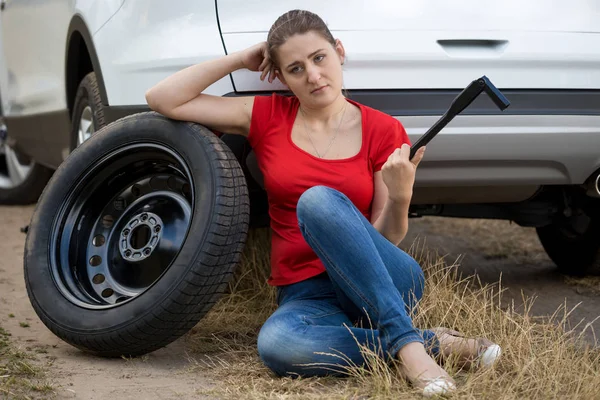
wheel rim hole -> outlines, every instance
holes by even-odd
[[[93,239],[92,244],[97,247],[101,246],[105,243],[105,239],[103,235],[96,235]]]
[[[167,183],[168,187],[172,190],[177,190],[178,185],[177,184],[177,179],[174,177],[172,176],[168,178]]]
[[[114,293],[113,289],[107,288],[103,290],[101,294],[102,294],[102,297],[107,298],[113,295]]]
[[[141,192],[141,188],[137,185],[133,185],[131,189],[131,194],[132,192],[133,196],[137,197],[139,196]]]
[[[92,282],[95,284],[100,284],[104,282],[105,280],[105,276],[102,274],[97,274],[92,278]]]
[[[114,217],[111,215],[104,215],[102,219],[102,223],[105,228],[111,228],[113,225],[114,221]]]
[[[95,255],[90,258],[89,262],[91,266],[95,267],[101,264],[102,262],[102,258],[99,256]]]
[[[132,233],[130,239],[130,244],[134,249],[138,250],[144,247],[149,241],[151,237],[151,229],[146,225],[142,225],[135,228]]]
[[[191,194],[191,190],[190,185],[186,183],[182,187],[182,192],[184,196],[189,197]]]

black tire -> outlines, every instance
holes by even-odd
[[[59,167],[44,191],[33,214],[26,241],[24,258],[26,288],[34,309],[45,325],[60,338],[80,349],[102,356],[138,356],[163,347],[184,334],[199,322],[226,290],[245,245],[249,221],[249,203],[246,182],[239,164],[228,147],[209,130],[197,124],[173,121],[151,112],[126,117],[98,132],[76,149]],[[163,235],[171,235],[166,241],[158,241],[154,250],[142,264],[129,263],[113,255],[121,253],[123,220],[136,213],[154,213],[164,220]],[[142,268],[160,266],[155,280],[146,282],[143,290],[125,301],[111,300],[119,289],[105,299],[96,294],[89,272],[90,252],[107,255],[97,268],[104,268],[111,279],[118,273],[130,280],[137,279],[132,269],[152,275]],[[180,210],[166,197],[158,197],[160,193],[190,202],[187,231],[171,216]],[[98,230],[105,229],[111,226],[97,250],[88,239],[98,238]],[[170,193],[171,181],[157,178],[166,171],[174,176]],[[174,228],[168,232],[167,218],[172,218]],[[106,218],[105,210],[114,210],[113,218]],[[187,190],[178,181],[191,183]],[[143,184],[143,178],[150,176],[154,177]],[[154,167],[157,174],[147,174]]]
[[[562,219],[553,224],[537,228],[537,234],[542,245],[548,255],[556,265],[561,273],[568,275],[581,276],[588,274],[598,274],[600,271],[600,218],[596,217],[582,216],[584,225],[576,232],[569,225],[566,219]]]
[[[104,113],[104,106],[101,99],[100,92],[95,73],[90,71],[82,80],[79,84],[72,110],[71,125],[71,150],[77,146],[79,124],[83,111],[87,106],[91,107],[93,118],[94,130],[97,131],[107,125]]]

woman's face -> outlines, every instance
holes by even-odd
[[[298,34],[291,37],[278,49],[279,77],[299,99],[302,103],[308,106],[316,107],[329,105],[340,95],[342,87],[342,63],[344,59],[344,48],[338,39],[335,47],[320,35],[312,31],[304,34]]]

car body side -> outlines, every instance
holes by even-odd
[[[345,42],[349,60],[344,82],[355,100],[393,115],[403,123],[412,141],[427,131],[448,107],[455,96],[474,79],[486,74],[513,103],[502,113],[483,94],[433,140],[418,171],[414,202],[423,205],[447,204],[520,203],[532,198],[543,186],[586,185],[598,175],[600,166],[600,36],[593,24],[595,14],[571,14],[571,18],[548,20],[542,11],[535,21],[528,17],[539,11],[511,0],[502,8],[494,5],[495,19],[481,20],[475,12],[465,12],[464,22],[445,20],[442,2],[425,2],[423,7],[380,0],[369,9],[357,1],[344,9],[342,1],[325,2],[309,1],[301,6],[325,16],[334,34]],[[275,1],[272,7],[260,7],[260,2],[232,0],[167,2],[155,0],[68,1],[56,0],[37,1],[34,5],[9,0],[2,16],[4,32],[29,32],[18,39],[5,37],[8,67],[0,89],[8,127],[17,147],[42,164],[55,169],[71,152],[70,112],[79,80],[89,72],[96,72],[108,121],[146,109],[143,93],[159,80],[184,67],[242,49],[266,38],[266,31],[278,15],[301,4],[296,1]],[[281,84],[268,85],[248,71],[238,71],[208,87],[207,93],[226,96],[262,94],[285,89]],[[589,0],[578,0],[573,8],[590,6]],[[433,16],[421,14],[429,5]],[[9,24],[27,24],[23,29]]]

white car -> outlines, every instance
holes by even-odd
[[[193,226],[193,195],[201,190],[188,171],[184,150],[164,156],[146,154],[179,166],[171,175],[161,175],[166,169],[151,169],[143,157],[130,165],[133,175],[147,168],[155,183],[124,184],[122,167],[104,165],[103,181],[86,181],[97,154],[113,154],[107,150],[117,131],[132,144],[159,124],[181,130],[183,125],[161,121],[146,112],[145,92],[163,78],[187,66],[234,52],[266,39],[267,31],[278,16],[293,8],[309,9],[323,18],[348,51],[343,81],[352,99],[398,117],[414,142],[438,120],[458,93],[475,79],[485,74],[512,104],[502,112],[484,94],[452,121],[431,143],[418,171],[411,214],[506,219],[537,228],[542,244],[563,273],[582,274],[600,265],[600,8],[595,0],[574,0],[570,2],[465,0],[458,2],[427,0],[277,0],[159,0],[2,0],[0,94],[8,135],[0,135],[1,161],[11,167],[0,166],[0,203],[35,202],[53,170],[57,170],[31,223],[39,230],[26,249],[26,272],[35,309],[56,333],[75,345],[105,355],[124,351],[126,340],[107,348],[92,338],[80,339],[91,326],[78,320],[87,318],[74,312],[78,321],[64,322],[44,303],[60,297],[89,310],[131,305],[155,284],[153,279],[137,286],[95,252],[109,245],[112,229],[128,239],[134,234],[142,246],[162,240],[161,221],[175,214]],[[244,174],[249,192],[251,226],[268,223],[266,198],[251,150],[243,137],[196,128],[207,145],[224,154],[232,151]],[[285,89],[280,83],[260,82],[258,72],[238,71],[210,86],[206,93],[225,96],[262,94]],[[121,217],[137,199],[153,193],[163,177],[171,204],[160,212],[133,215],[128,222],[145,225],[145,239],[120,225]],[[208,298],[221,289],[229,270],[206,282],[204,296],[191,310],[200,315],[209,308]],[[125,242],[111,259],[133,263],[136,249]],[[92,218],[109,236],[86,226],[85,204],[92,201],[97,213]],[[151,345],[139,346],[139,353],[167,343],[169,339],[151,340]],[[88,196],[79,200],[69,194],[84,183]],[[114,197],[102,197],[113,190],[101,182],[122,182]],[[57,292],[41,294],[34,291],[58,281]],[[64,237],[81,238],[80,244],[60,242]],[[155,248],[149,245],[139,257],[151,257]],[[179,335],[194,319],[179,325]],[[231,243],[243,243],[245,232]],[[246,196],[240,186],[235,198]],[[55,245],[59,250],[37,251]],[[61,252],[73,244],[73,253]]]

